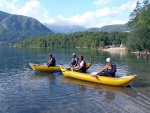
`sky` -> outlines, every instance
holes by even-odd
[[[4,0],[0,0],[0,11],[6,12],[11,14],[15,14],[22,15],[34,18],[41,22],[42,23],[58,25],[64,26],[69,25],[67,26],[76,25],[86,27],[88,28],[93,27],[99,27],[99,28],[105,25],[121,24],[125,24],[129,20],[129,16],[131,12],[132,12],[136,5],[137,0]],[[138,0],[141,3],[143,3],[143,0]]]

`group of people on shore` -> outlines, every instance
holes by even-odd
[[[71,66],[77,66],[72,70],[79,72],[86,73],[86,63],[83,59],[85,58],[81,55],[80,54],[78,58],[74,52],[72,55],[72,59],[70,64],[68,65]],[[110,58],[107,58],[106,60],[107,64],[106,65],[103,69],[99,70],[97,74],[96,74],[92,77],[96,77],[100,75],[101,76],[106,76],[115,77],[116,69],[116,65],[112,63]],[[47,64],[48,68],[50,66],[54,66],[56,65],[56,61],[54,57],[51,55],[53,54],[49,54],[50,58]]]

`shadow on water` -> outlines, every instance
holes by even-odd
[[[34,71],[31,76],[31,79],[35,79],[38,78],[36,79],[43,77],[50,77],[51,80],[51,78],[54,79],[55,77],[53,73],[46,72],[42,72]]]
[[[104,91],[111,94],[112,93],[119,93],[134,97],[136,96],[137,92],[131,87],[132,88],[124,87],[118,87],[105,85],[101,84],[93,83],[86,81],[85,81],[74,79],[67,77],[63,77],[61,81],[63,83],[73,84],[79,86],[84,86],[84,87],[96,90],[98,90],[103,93],[103,91]],[[106,95],[107,97],[107,94]]]
[[[48,78],[49,84],[55,84],[56,80],[56,78],[54,74],[53,73],[45,72],[40,72],[36,71],[34,72],[33,72],[30,78],[30,79],[34,80],[39,79],[40,80],[42,78]]]
[[[137,91],[137,89],[133,87],[118,87],[105,85],[101,84],[93,83],[85,81],[74,79],[66,77],[63,77],[61,80],[62,83],[68,84],[72,84],[77,86],[81,89],[85,91],[87,89],[95,90],[99,92],[97,93],[104,99],[100,100],[103,101],[109,104],[112,102],[117,101],[118,101],[117,97],[118,99],[121,95],[121,99],[122,97],[124,101],[127,100],[137,104],[139,106],[144,108],[141,109],[146,109],[146,111],[150,109],[149,108],[148,106],[150,105],[149,98],[145,95]],[[120,106],[123,107],[123,105]]]

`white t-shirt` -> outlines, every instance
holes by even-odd
[[[84,66],[84,62],[83,59],[80,63],[80,67]]]

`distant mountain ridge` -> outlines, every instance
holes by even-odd
[[[131,28],[127,25],[129,24],[122,24],[108,25],[104,26],[100,28],[97,27],[93,28],[87,28],[79,26],[71,25],[73,26],[61,26],[50,24],[52,25],[45,24],[45,26],[46,26],[50,29],[55,33],[68,34],[76,32],[88,31],[91,32],[102,32],[100,31],[107,32],[114,32],[112,31],[121,32],[130,32]]]
[[[100,28],[91,28],[87,29],[87,31],[96,32],[101,32],[99,31],[108,32],[114,32],[112,31],[121,32],[130,32],[131,28],[127,25],[129,24],[117,24],[115,25],[107,25]]]
[[[66,34],[74,33],[75,32],[80,32],[88,30],[87,29],[87,28],[80,26],[74,25],[70,26],[66,25],[67,26],[54,25],[52,24],[48,25],[50,24],[45,24],[45,26],[46,26],[50,29],[55,33]]]
[[[42,24],[37,20],[33,18],[19,15],[15,15],[7,13],[0,11],[0,41],[16,42],[19,41],[25,40],[31,38],[35,38],[37,37],[51,35],[52,33],[52,31]]]

